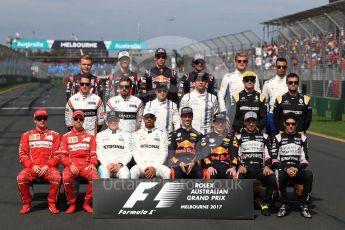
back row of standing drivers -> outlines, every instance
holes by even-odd
[[[243,71],[248,61],[246,54],[239,53],[236,57],[236,71],[225,75],[219,90],[219,104],[216,96],[208,91],[214,92],[214,78],[210,75],[202,73],[205,63],[203,57],[195,55],[194,67],[201,73],[196,71],[184,76],[182,81],[184,86],[188,85],[195,89],[181,97],[179,101],[180,107],[189,106],[198,112],[193,122],[193,126],[199,131],[205,134],[211,130],[210,118],[218,111],[227,111],[229,124],[232,123],[232,131],[237,132],[243,127],[243,116],[245,112],[252,111],[257,112],[260,130],[266,129],[268,134],[273,135],[283,130],[282,114],[293,112],[304,122],[299,123],[298,132],[306,133],[311,121],[311,114],[310,97],[298,93],[299,78],[297,74],[291,73],[286,77],[287,61],[279,57],[276,62],[276,76],[264,84],[263,93],[260,94],[257,88],[259,83],[258,78],[253,71]],[[131,76],[123,76],[119,79],[113,76],[116,80],[116,90],[109,91],[120,95],[109,98],[106,109],[122,112],[123,121],[120,126],[127,131],[132,132],[140,128],[140,120],[143,110],[144,103],[137,97],[132,95],[138,84]],[[104,110],[101,99],[91,92],[94,92],[93,84],[96,80],[89,74],[81,74],[73,85],[78,85],[79,92],[70,98],[66,107],[66,125],[70,126],[70,116],[74,110],[79,109],[85,112],[88,120],[84,125],[91,124],[92,127],[84,127],[94,135],[104,121],[100,115]],[[153,91],[148,95],[155,100],[146,102],[146,108],[155,108],[159,126],[163,131],[170,132],[178,127],[177,104],[168,99],[171,92],[169,85],[155,82]],[[124,55],[128,51],[124,51],[120,53],[120,65],[126,67],[129,62],[128,56]],[[85,65],[90,67],[92,63],[90,59],[81,59],[81,70]],[[120,84],[121,79],[130,79],[129,85]],[[157,50],[156,61],[166,60],[160,57],[161,53]],[[79,82],[86,77],[90,78],[89,82]],[[268,101],[269,112],[267,115],[266,101]],[[224,103],[227,96],[230,103]],[[128,126],[123,124],[133,124]],[[154,69],[158,69],[157,65]]]
[[[183,95],[190,92],[190,89],[195,87],[195,81],[196,77],[201,75],[206,77],[208,79],[207,88],[209,93],[216,95],[215,88],[215,79],[212,74],[205,72],[205,61],[203,56],[199,54],[195,55],[192,66],[195,70],[183,76],[179,83],[176,71],[167,67],[166,64],[167,55],[165,49],[160,48],[155,51],[155,60],[156,64],[153,68],[146,70],[142,78],[137,73],[130,70],[130,56],[128,51],[121,51],[118,56],[119,68],[117,72],[109,74],[105,80],[102,79],[91,74],[92,62],[92,58],[88,55],[82,56],[80,62],[80,74],[69,77],[66,88],[66,96],[67,100],[73,95],[80,91],[79,84],[81,76],[87,76],[91,78],[91,87],[90,92],[96,94],[102,98],[105,103],[107,101],[112,97],[119,95],[119,82],[122,77],[125,76],[129,77],[132,82],[132,86],[130,90],[130,94],[138,97],[145,103],[155,98],[155,90],[159,84],[166,84],[169,89],[168,99],[176,103],[181,99]]]

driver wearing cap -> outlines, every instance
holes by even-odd
[[[131,60],[130,59],[130,53],[125,50],[118,53],[118,61],[119,67],[116,72],[109,74],[107,80],[105,81],[104,96],[104,102],[106,102],[112,97],[116,96],[120,94],[120,90],[119,86],[120,80],[123,76],[129,77],[132,83],[131,87],[129,91],[130,95],[138,96],[140,83],[140,76],[135,72],[130,69]]]
[[[144,119],[145,127],[144,127],[133,134],[131,139],[132,153],[136,165],[131,168],[130,173],[132,179],[136,179],[140,178],[151,179],[155,177],[160,177],[164,179],[170,179],[171,172],[169,168],[163,164],[167,161],[168,151],[168,144],[167,135],[162,131],[156,128],[155,125],[156,117],[153,111],[147,109],[144,114]]]
[[[251,71],[245,71],[243,74],[243,79],[244,89],[238,93],[233,93],[234,109],[230,109],[235,113],[234,119],[232,125],[232,131],[235,132],[240,133],[241,129],[244,128],[244,114],[250,111],[257,113],[257,122],[258,120],[257,128],[261,131],[266,127],[266,123],[267,111],[265,95],[264,95],[259,92],[255,90],[255,85],[257,78],[256,73]]]
[[[154,113],[156,117],[155,127],[167,133],[167,134],[174,130],[178,129],[180,126],[180,121],[179,112],[176,104],[170,100],[167,99],[168,92],[168,88],[166,84],[159,84],[156,89],[156,99],[145,104],[144,112],[148,110],[152,110]],[[142,125],[144,128],[144,123],[143,121]]]
[[[257,113],[250,111],[245,113],[244,118],[244,125],[245,125],[240,134],[236,135],[235,139],[238,145],[233,145],[233,150],[232,151],[238,158],[238,179],[256,179],[262,181],[266,186],[266,191],[264,199],[261,205],[261,210],[263,215],[268,216],[270,215],[269,206],[275,186],[275,178],[274,174],[272,170],[272,163],[271,158],[269,152],[269,142],[267,134],[262,134],[257,127],[258,122],[258,118]],[[259,189],[255,194],[256,198],[260,193]]]
[[[108,127],[107,129],[97,134],[96,139],[96,144],[97,148],[96,150],[97,156],[100,162],[99,170],[99,174],[101,178],[109,178],[130,179],[130,174],[127,165],[130,161],[132,157],[129,147],[129,135],[131,134],[119,130],[119,123],[120,119],[116,111],[108,112],[107,117],[106,123]]]
[[[204,153],[208,156],[204,159],[204,163],[207,169],[207,178],[214,179],[232,179],[236,178],[236,172],[237,158],[231,155],[231,146],[237,144],[232,135],[228,134],[226,128],[226,116],[225,111],[221,113],[216,113],[213,117],[213,124],[214,130],[206,135],[201,141],[200,144],[202,149],[201,152],[206,152]]]
[[[183,75],[181,81],[179,82],[179,86],[178,95],[181,99],[183,95],[188,93],[195,88],[195,82],[198,76],[204,76],[207,80],[206,89],[207,87],[207,92],[216,96],[216,90],[215,92],[216,83],[215,79],[213,75],[204,71],[206,67],[206,63],[205,58],[202,54],[196,53],[198,54],[195,54],[192,62],[192,66],[195,70],[187,74]]]
[[[95,137],[87,132],[83,127],[85,116],[84,111],[77,110],[73,112],[72,118],[73,126],[71,131],[62,136],[60,149],[62,157],[62,163],[65,167],[63,171],[63,183],[67,199],[70,205],[66,212],[68,214],[73,213],[76,209],[76,195],[73,188],[74,180],[80,176],[88,181],[88,185],[85,197],[83,208],[86,212],[90,213],[94,212],[91,206],[92,202],[92,180],[99,178],[97,171],[98,160],[96,154],[96,144]]]
[[[51,213],[56,214],[60,212],[56,207],[57,198],[59,193],[61,177],[57,167],[60,161],[60,157],[58,152],[60,141],[60,136],[57,132],[47,129],[48,112],[43,109],[37,109],[34,114],[34,118],[35,128],[29,131],[24,133],[21,137],[19,149],[19,160],[24,168],[17,177],[17,181],[20,194],[23,204],[20,214],[25,214],[30,211],[31,207],[32,196],[29,189],[30,183],[38,178],[42,178],[50,183],[48,198],[48,206]]]
[[[142,98],[145,103],[154,99],[155,97],[155,90],[158,84],[166,84],[169,90],[168,93],[168,99],[172,101],[177,104],[178,103],[177,88],[177,83],[178,77],[176,71],[166,66],[167,54],[166,50],[163,48],[158,48],[155,52],[155,67],[147,70],[144,75],[141,82],[141,89],[143,93]]]
[[[182,107],[181,110],[181,121],[182,127],[174,131],[169,134],[169,143],[168,147],[169,153],[169,161],[171,165],[172,175],[172,179],[190,178],[191,179],[203,179],[203,172],[200,166],[200,162],[198,158],[196,147],[199,142],[202,139],[203,135],[192,127],[193,113],[193,109],[190,107]]]
[[[203,75],[196,77],[195,84],[195,89],[191,92],[183,96],[180,102],[180,108],[186,107],[190,107],[194,110],[193,123],[193,128],[205,135],[212,130],[212,124],[211,120],[214,114],[218,112],[219,109],[217,97],[215,95],[208,93],[206,88],[207,82],[207,77]]]

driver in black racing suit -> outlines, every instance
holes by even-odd
[[[269,206],[275,187],[275,177],[273,172],[271,168],[271,158],[269,154],[269,144],[268,135],[260,133],[257,127],[257,114],[251,111],[244,114],[244,121],[245,127],[240,134],[236,135],[235,139],[238,144],[238,148],[234,145],[235,149],[233,151],[238,158],[238,179],[256,179],[262,182],[266,185],[266,192],[262,203],[261,204],[261,211],[264,216],[270,216]],[[261,192],[257,192],[254,196],[258,196]]]
[[[141,80],[140,85],[140,92],[141,92],[139,96],[145,104],[150,101],[155,99],[155,91],[158,85],[162,84],[166,84],[168,88],[168,100],[170,100],[177,104],[178,104],[177,85],[178,76],[175,70],[171,69],[166,66],[167,55],[166,50],[162,48],[158,48],[155,53],[155,59],[156,65],[152,68],[147,70]]]
[[[111,98],[120,94],[120,89],[119,85],[121,78],[125,76],[130,78],[129,79],[133,82],[132,83],[129,93],[134,96],[138,97],[139,91],[140,81],[140,77],[137,73],[130,70],[130,55],[128,51],[122,51],[118,53],[119,70],[114,73],[109,74],[104,84],[105,84],[103,92],[104,98],[103,100],[105,104]]]
[[[182,127],[174,131],[169,134],[168,145],[168,150],[169,154],[168,158],[171,164],[171,178],[174,179],[186,178],[195,179],[203,179],[203,171],[200,165],[200,162],[197,158],[197,153],[196,146],[198,142],[202,139],[203,135],[192,127],[193,111],[191,107],[185,107],[181,109],[181,117]]]
[[[194,69],[194,71],[188,73],[184,75],[183,75],[179,83],[179,85],[178,94],[180,101],[183,96],[184,95],[191,92],[195,87],[195,82],[197,78],[203,76],[207,79],[207,83],[206,88],[207,88],[207,92],[216,96],[217,96],[216,89],[216,82],[215,77],[211,74],[204,71],[205,70],[205,66],[206,64],[204,56],[200,54],[196,54],[193,59],[192,66]]]
[[[102,98],[102,94],[101,79],[91,74],[91,70],[93,63],[92,57],[91,56],[86,54],[86,55],[81,56],[79,66],[80,64],[80,73],[76,75],[72,76],[70,76],[67,83],[66,84],[66,100],[68,101],[70,97],[76,94],[80,91],[80,85],[79,85],[81,77],[86,77],[90,78],[91,82],[90,93],[96,94],[97,95],[101,98]]]
[[[297,133],[298,122],[297,116],[293,113],[288,113],[284,115],[284,120],[285,132],[276,135],[273,141],[271,153],[272,159],[272,163],[276,171],[278,178],[279,191],[281,196],[281,202],[282,204],[277,215],[279,217],[283,217],[287,215],[287,197],[286,188],[288,181],[292,181],[303,184],[302,196],[300,200],[301,211],[301,215],[306,218],[310,218],[312,217],[308,207],[309,195],[312,189],[313,177],[313,173],[306,169],[309,163],[308,158],[308,149],[307,138],[304,134]]]

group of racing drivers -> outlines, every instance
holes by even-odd
[[[283,57],[276,60],[276,76],[265,83],[261,94],[259,79],[255,72],[247,71],[248,57],[247,53],[238,53],[235,57],[236,71],[225,75],[217,94],[215,79],[211,74],[205,72],[205,58],[200,54],[195,54],[192,65],[195,71],[185,75],[179,80],[176,72],[165,65],[167,54],[164,48],[158,48],[155,53],[155,67],[149,70],[141,77],[129,69],[130,57],[128,51],[121,51],[118,56],[120,68],[118,72],[109,75],[105,82],[91,74],[92,58],[88,55],[82,56],[80,62],[81,71],[79,75],[70,77],[66,87],[67,99],[65,114],[65,124],[70,131],[61,137],[47,126],[48,112],[43,109],[36,110],[34,114],[35,128],[22,135],[19,151],[20,163],[25,167],[17,177],[18,185],[23,204],[20,214],[25,214],[30,211],[32,198],[29,187],[39,176],[50,183],[48,202],[49,210],[55,214],[60,213],[56,206],[61,180],[70,206],[65,213],[73,213],[76,209],[76,200],[73,181],[79,177],[85,178],[88,182],[83,209],[92,214],[92,179],[105,178],[136,179],[140,178],[151,179],[155,177],[166,179],[190,178],[195,179],[257,179],[266,186],[266,193],[261,203],[261,210],[264,216],[270,216],[270,205],[274,191],[278,190],[281,204],[277,217],[284,217],[288,212],[286,188],[289,181],[304,185],[300,200],[302,217],[311,218],[308,202],[313,180],[313,173],[306,169],[308,165],[308,147],[306,133],[311,121],[311,111],[310,98],[299,92],[299,76],[294,73],[287,74],[287,62]],[[57,168],[60,163],[65,167],[61,176]],[[105,107],[102,98],[107,98]],[[101,131],[105,122],[107,128]]]

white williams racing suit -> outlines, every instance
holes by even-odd
[[[147,103],[144,109],[144,113],[145,115],[145,111],[149,110],[153,112],[156,116],[155,127],[164,132],[169,133],[176,129],[180,128],[180,118],[178,109],[176,104],[169,100],[164,100],[166,101],[161,102],[157,99],[154,99],[154,100]],[[144,127],[144,122],[142,122],[142,127]]]
[[[281,77],[277,75],[276,76],[269,80],[268,80],[264,83],[262,93],[265,94],[269,104],[269,112],[273,114],[273,110],[275,102],[276,97],[284,94],[289,91],[286,83],[286,76],[282,77]]]
[[[130,133],[134,132],[140,128],[140,124],[142,117],[143,108],[143,104],[141,100],[138,98],[134,96],[129,96],[128,98],[124,98],[120,95],[113,97],[108,100],[106,110],[107,112],[111,111],[115,111],[119,113],[120,120],[119,125],[119,129],[125,132],[130,132]]]
[[[156,170],[156,176],[162,177],[164,179],[170,179],[171,170],[167,166],[163,165],[167,158],[168,154],[168,146],[167,135],[159,129],[155,128],[151,129],[143,128],[136,132],[132,135],[131,144],[132,154],[135,161],[136,165],[131,168],[130,173],[132,179],[137,179],[143,176],[146,168],[150,167],[154,167]]]
[[[275,77],[265,82],[264,84],[262,93],[266,96],[269,108],[269,112],[267,116],[267,122],[266,133],[273,136],[278,132],[277,127],[277,126],[274,121],[273,116],[273,112],[275,101],[277,97],[284,94],[288,91],[288,87],[286,83],[286,76],[282,77],[281,77],[277,75]]]
[[[118,131],[112,131],[109,128],[97,134],[96,139],[96,152],[98,159],[100,162],[99,170],[99,174],[101,178],[105,178],[116,177],[122,179],[129,179],[130,177],[129,170],[127,165],[130,161],[132,157],[131,152],[129,146],[129,140],[130,134],[128,133],[117,130]],[[115,174],[110,173],[107,167],[111,163],[118,164],[122,164],[121,169]]]
[[[206,91],[202,94],[198,93],[196,89],[191,92],[183,96],[180,103],[180,109],[187,107],[191,107],[193,110],[193,114],[192,127],[203,134],[210,132],[212,128],[212,119],[214,114],[218,112],[219,108],[217,98],[215,95],[211,94]]]
[[[227,97],[230,101],[231,99],[232,93],[236,92],[238,93],[244,89],[243,76],[241,72],[236,69],[234,72],[225,74],[222,80],[220,88],[218,93],[218,97],[220,109],[221,112],[226,111],[228,112],[229,115],[230,111],[227,111],[227,107],[230,109],[230,105],[226,106],[226,99]],[[260,88],[260,84],[258,76],[256,78],[255,89],[256,91],[261,92]]]
[[[67,127],[73,127],[72,120],[73,111],[78,110],[82,110],[85,114],[85,119],[83,125],[84,129],[91,135],[96,135],[97,131],[97,126],[101,126],[104,122],[105,113],[104,108],[102,101],[100,97],[96,95],[91,93],[86,96],[79,92],[71,97],[70,97],[66,105],[65,116],[65,122]]]

